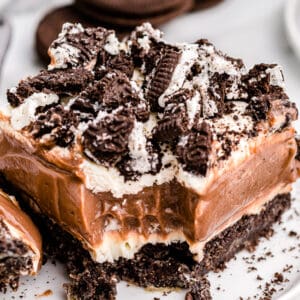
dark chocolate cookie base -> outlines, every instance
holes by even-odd
[[[283,194],[276,197],[266,205],[263,211],[258,215],[245,216],[231,227],[225,230],[207,244],[204,250],[204,257],[201,263],[195,263],[186,243],[174,243],[168,247],[162,244],[153,245],[147,244],[136,254],[134,259],[129,260],[121,258],[114,264],[108,263],[100,264],[93,261],[87,251],[83,249],[80,243],[69,234],[43,216],[36,216],[41,229],[44,234],[44,245],[49,258],[55,258],[64,263],[72,283],[64,285],[69,296],[73,296],[77,299],[89,300],[94,299],[115,299],[116,291],[116,283],[120,280],[125,280],[136,284],[142,287],[150,286],[172,288],[176,287],[190,289],[185,299],[210,299],[209,284],[204,276],[208,271],[218,271],[224,269],[226,263],[239,251],[244,248],[253,250],[261,237],[269,237],[273,232],[271,228],[274,223],[280,220],[282,213],[290,207],[291,199],[290,194]]]

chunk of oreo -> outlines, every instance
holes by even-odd
[[[245,84],[249,97],[260,97],[261,95],[268,94],[274,96],[271,98],[277,99],[282,98],[287,98],[283,90],[280,86],[276,85],[272,85],[270,82],[270,73],[266,70],[272,69],[278,65],[274,64],[260,64],[254,66],[248,73],[248,74],[242,77],[243,83]]]
[[[128,148],[129,136],[133,128],[134,120],[132,113],[128,110],[124,109],[116,113],[107,115],[96,124],[90,124],[87,130],[83,132],[82,139],[83,150],[86,156],[93,160],[93,161],[102,163],[106,165],[114,165],[124,157],[128,152]]]
[[[40,138],[46,135],[49,135],[44,144],[49,147],[56,145],[63,147],[70,146],[74,141],[75,136],[74,133],[75,128],[78,126],[79,122],[78,116],[70,110],[66,110],[62,105],[58,105],[48,109],[44,112],[38,114],[36,121],[29,125],[28,130],[32,135],[36,139]]]
[[[87,91],[89,99],[97,100],[104,107],[114,109],[121,105],[125,105],[129,101],[132,94],[132,89],[129,81],[126,75],[120,72],[113,72],[115,73],[110,73],[102,79],[101,79],[97,85],[93,87],[93,91]],[[94,87],[98,90],[95,92]]]
[[[84,90],[71,106],[71,109],[77,110],[83,112],[89,113],[95,116],[95,115],[100,109],[109,112],[121,106],[129,108],[135,115],[138,121],[146,122],[149,117],[149,108],[147,102],[139,98],[135,91],[133,91],[128,78],[125,74],[119,71],[112,72],[114,73],[109,73],[100,80],[95,82],[90,86]]]
[[[269,112],[271,105],[268,96],[263,96],[259,97],[253,97],[250,101],[247,107],[246,111],[253,119],[256,123],[257,122],[268,119],[267,118],[267,113]]]
[[[48,93],[53,92],[59,95],[64,95],[73,96],[77,94],[82,90],[93,80],[93,76],[91,72],[84,69],[70,69],[66,70],[43,71],[38,75],[34,77],[30,77],[25,80],[21,81],[17,87],[14,91],[10,90],[7,91],[7,97],[10,104],[15,107],[23,103],[25,99],[32,95],[33,93],[42,92]]]
[[[208,93],[211,99],[215,102],[217,109],[218,113],[217,114],[218,116],[222,116],[224,112],[225,108],[225,102],[226,94],[228,90],[232,85],[233,81],[228,74],[224,73],[220,74],[218,73],[214,73],[212,77],[210,79],[210,88],[208,88]]]
[[[273,85],[271,82],[271,78],[270,71],[278,65],[272,64],[260,64],[254,66],[249,72],[249,73],[241,78],[244,84],[250,100],[247,108],[247,112],[253,119],[255,123],[266,120],[268,113],[271,109],[272,105],[272,101],[282,99],[284,104],[288,98],[282,87],[278,85]]]
[[[179,138],[179,136],[188,130],[188,118],[186,105],[186,101],[193,96],[192,91],[184,89],[185,90],[181,90],[170,97],[166,104],[163,117],[162,119],[158,121],[158,125],[154,128],[153,137],[157,142],[170,142]]]
[[[165,46],[165,43],[161,39],[161,34],[158,30],[153,28],[146,23],[141,26],[137,27],[131,34],[129,38],[130,42],[130,49],[131,55],[133,59],[135,67],[142,68],[144,74],[149,74],[152,70],[157,64],[157,63],[161,57],[161,53]]]
[[[98,55],[98,57],[96,65],[94,69],[96,79],[100,79],[108,73],[116,71],[119,71],[124,74],[129,78],[131,78],[133,74],[134,68],[133,60],[132,60],[131,56],[130,56],[123,51],[120,51],[120,53],[116,55],[111,55],[105,51],[101,51]]]
[[[97,106],[98,107],[97,103],[94,103],[88,99],[83,97],[79,96],[73,102],[70,107],[72,111],[78,112],[79,118],[80,116],[80,121],[87,122],[87,121],[91,121],[96,117],[98,110]]]
[[[133,169],[132,164],[132,158],[127,154],[126,156],[122,158],[123,159],[119,161],[116,166],[120,173],[120,174],[124,176],[125,181],[133,181],[138,180],[138,179],[141,174],[141,173],[136,170]]]
[[[177,65],[181,55],[178,49],[174,47],[168,46],[164,49],[164,52],[158,63],[155,73],[149,85],[149,88],[146,97],[147,101],[150,103],[151,111],[156,112],[161,111],[161,107],[159,107],[158,100],[159,98],[164,92],[168,87],[171,81],[173,73]]]
[[[186,137],[186,143],[182,144],[179,143],[176,150],[179,161],[183,164],[183,168],[187,171],[195,174],[205,176],[207,171],[208,165],[208,160],[211,149],[212,139],[212,135],[210,127],[207,122],[202,122],[202,123],[194,127],[190,133]]]
[[[95,64],[98,53],[102,50],[106,42],[106,38],[114,32],[101,27],[95,27],[84,28],[79,24],[64,23],[62,31],[56,40],[55,39],[49,48],[48,53],[51,58],[50,68],[60,68],[75,67],[73,68],[82,67],[92,69],[94,64]],[[61,62],[61,56],[65,54],[64,60]]]
[[[29,81],[31,85],[40,91],[47,89],[59,95],[67,95],[72,96],[80,92],[87,87],[88,84],[92,82],[94,78],[93,74],[90,71],[80,68],[76,69],[68,69],[63,71],[61,70],[47,71],[43,71],[37,76],[32,78]]]
[[[7,90],[7,99],[8,101],[12,107],[16,107],[23,103],[25,99],[32,95],[34,93],[39,92],[38,90],[31,86],[29,82],[26,80],[20,82],[17,88],[15,88]]]

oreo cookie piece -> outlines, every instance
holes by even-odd
[[[71,110],[66,110],[62,105],[58,105],[53,107],[47,108],[39,113],[35,122],[31,123],[28,128],[28,130],[32,135],[35,139],[47,136],[43,140],[43,145],[50,148],[56,145],[62,147],[66,147],[71,145],[74,141],[75,136],[74,129],[79,125],[79,119],[77,115]]]
[[[197,175],[201,175],[205,176],[208,168],[208,164],[209,156],[211,150],[212,138],[212,134],[211,129],[209,123],[203,122],[194,127],[190,133],[185,137],[183,142],[179,143],[176,150],[179,161],[183,164],[183,169]]]
[[[169,7],[168,9],[157,10],[158,6],[155,7],[155,9],[148,8],[148,12],[152,10],[151,14],[147,12],[147,7],[145,5],[146,11],[138,13],[134,12],[135,8],[134,6],[129,6],[127,3],[128,9],[128,13],[117,11],[119,10],[112,10],[106,9],[100,6],[97,1],[83,0],[75,0],[75,4],[78,10],[83,13],[87,16],[99,22],[105,23],[109,25],[113,24],[118,27],[125,28],[132,28],[145,22],[149,22],[156,26],[162,24],[191,9],[193,5],[193,0],[184,0],[180,1],[176,0],[175,2],[177,5]],[[153,1],[146,1],[146,3],[151,2]],[[140,8],[143,4],[139,4]],[[139,1],[144,4],[144,1]],[[161,1],[165,3],[168,1]]]
[[[92,19],[82,14],[79,10],[75,9],[74,5],[70,5],[57,8],[51,11],[44,16],[40,22],[37,28],[36,35],[36,49],[38,54],[42,61],[48,64],[50,61],[49,57],[47,53],[50,45],[57,37],[61,30],[63,24],[67,22],[74,23],[81,23],[85,27],[95,27],[103,25],[99,20]],[[116,30],[121,37],[127,34],[127,31],[119,28]],[[113,25],[109,27],[114,27]]]
[[[156,112],[161,110],[158,103],[158,99],[164,92],[168,87],[171,81],[173,73],[178,63],[181,54],[180,54],[179,50],[174,47],[166,47],[158,63],[154,76],[151,81],[145,98],[149,101],[152,111]]]
[[[224,1],[222,0],[195,0],[195,5],[194,3],[193,11],[205,9],[209,8],[218,4]]]
[[[180,0],[142,0],[144,1],[136,0],[84,0],[80,2],[84,2],[93,5],[105,11],[110,12],[114,12],[122,14],[141,15],[157,13],[173,9],[178,6],[184,1]]]
[[[11,89],[7,91],[7,98],[9,103],[14,107],[16,107],[23,103],[25,99],[32,95],[32,94],[41,92],[48,93],[54,92],[58,95],[62,95],[73,96],[78,93],[88,85],[93,79],[92,73],[84,69],[78,69],[58,70],[48,71],[44,70],[40,72],[37,76],[31,77],[21,81],[16,88]]]
[[[153,137],[159,142],[171,142],[187,131],[188,127],[188,117],[186,103],[187,99],[190,99],[193,95],[191,91],[185,89],[174,94],[166,104],[166,105],[162,119],[159,120],[157,125],[153,131]]]
[[[123,109],[114,114],[108,115],[103,118],[96,124],[91,123],[83,134],[83,147],[85,155],[95,162],[99,162],[105,165],[114,165],[122,159],[128,152],[128,139],[134,125],[134,120],[130,111]]]

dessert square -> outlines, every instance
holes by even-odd
[[[76,250],[72,257],[84,257],[89,262],[83,265],[79,262],[72,263],[71,273],[87,268],[87,272],[77,278],[67,291],[70,297],[79,297],[84,294],[82,283],[90,279],[91,300],[108,291],[105,298],[114,297],[115,289],[108,289],[119,277],[143,286],[182,287],[191,289],[190,298],[203,292],[195,283],[208,271],[219,269],[242,248],[257,243],[259,237],[267,234],[272,225],[289,206],[292,183],[299,177],[299,164],[296,158],[298,149],[292,122],[297,119],[297,110],[286,94],[282,70],[277,64],[259,64],[248,70],[241,60],[229,57],[218,50],[205,39],[192,43],[167,43],[162,37],[162,33],[147,23],[136,28],[127,39],[119,42],[114,31],[101,28],[84,28],[79,24],[67,23],[49,49],[50,63],[47,70],[42,70],[38,75],[24,79],[15,87],[8,90],[7,97],[11,112],[9,116],[1,115],[0,171],[37,213],[47,218],[50,227],[57,226],[62,231],[58,243],[68,246],[79,241],[84,249]],[[105,273],[104,283],[107,289],[98,287],[100,275]]]

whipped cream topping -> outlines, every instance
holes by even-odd
[[[119,41],[114,33],[112,33],[107,37],[106,42],[104,46],[104,50],[108,52],[109,54],[113,55],[117,55],[119,53],[120,49],[120,45]]]

